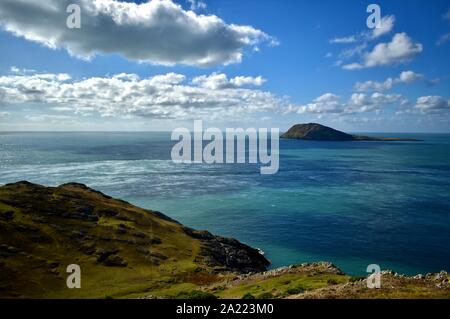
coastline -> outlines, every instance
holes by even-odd
[[[73,183],[64,184],[57,187],[47,187],[26,182],[20,182],[0,186],[0,253],[2,269],[0,276],[0,296],[7,298],[85,298],[107,296],[117,298],[177,298],[196,299],[199,295],[217,298],[242,298],[251,296],[258,299],[277,298],[379,298],[383,297],[450,298],[449,275],[445,272],[410,277],[390,271],[382,271],[382,279],[387,285],[381,289],[367,289],[367,277],[350,277],[330,262],[306,263],[268,270],[269,263],[260,249],[249,247],[235,239],[216,236],[206,231],[198,231],[184,226],[161,213],[142,209],[122,200],[116,199],[81,184]],[[87,282],[88,290],[74,292],[61,287],[60,282],[64,280],[65,265],[76,259],[89,275]],[[44,286],[48,286],[45,290],[32,286],[25,270],[31,261],[36,264],[34,273],[29,273]],[[115,288],[106,293],[97,286],[100,274],[104,283],[114,283]],[[137,283],[130,279],[137,275],[143,278]],[[21,278],[13,274],[18,271],[23,274]],[[166,273],[167,266],[172,269],[171,274]],[[149,283],[142,287],[141,280]]]

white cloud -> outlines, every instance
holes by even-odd
[[[342,37],[336,37],[328,41],[333,44],[347,44],[354,43],[362,41],[368,41],[376,39],[384,35],[389,33],[393,30],[395,22],[395,15],[390,15],[382,17],[381,22],[381,28],[375,28],[369,32],[365,31],[357,33],[358,34]]]
[[[387,43],[381,43],[375,46],[374,49],[365,56],[365,67],[371,67],[381,65],[387,65],[406,62],[410,60],[418,54],[422,52],[423,48],[422,44],[418,43],[414,43],[410,37],[408,37],[406,33],[397,33],[393,38],[391,42]]]
[[[414,107],[414,109],[421,112],[422,113],[438,113],[450,111],[450,100],[446,100],[446,99],[440,96],[423,96],[418,98]]]
[[[304,105],[300,105],[297,109],[297,113],[301,114],[306,113],[316,113],[320,114],[333,113],[342,113],[342,104],[340,100],[340,97],[334,94],[330,93],[326,93],[312,101],[312,102]]]
[[[339,64],[343,66],[341,67],[346,70],[358,70],[363,68],[361,64],[357,63],[353,63],[342,65],[342,62]]]
[[[399,102],[404,98],[399,94],[385,94],[376,92],[371,95],[367,95],[362,93],[354,93],[347,104],[345,109],[345,113],[351,114],[356,113],[362,113],[375,111],[379,111],[383,106],[388,105]]]
[[[72,55],[87,59],[99,54],[117,53],[131,60],[169,65],[178,64],[201,66],[208,66],[219,64],[239,63],[246,48],[253,48],[264,42],[276,44],[275,40],[265,33],[251,26],[228,24],[215,15],[199,15],[192,11],[187,11],[170,0],[153,0],[139,4],[114,0],[48,0],[44,1],[24,0],[1,0],[0,5],[0,26],[17,36],[42,44],[50,48],[64,48]],[[79,4],[81,8],[81,29],[70,29],[66,27],[66,7],[73,3]]]
[[[370,95],[362,93],[353,93],[347,101],[342,101],[341,97],[331,93],[327,93],[315,99],[310,103],[290,108],[288,112],[296,112],[300,114],[310,113],[317,114],[327,114],[348,115],[358,113],[364,113],[368,112],[379,111],[383,106],[399,102],[400,104],[403,98],[400,94],[384,94],[376,92]]]
[[[418,74],[412,71],[402,71],[399,77],[399,81],[405,83],[411,83],[413,82],[424,78],[422,74]]]
[[[423,46],[419,43],[414,43],[410,37],[405,33],[396,33],[391,42],[385,43],[380,43],[375,46],[371,52],[368,52],[363,55],[363,61],[360,63],[353,63],[342,66],[344,69],[353,70],[378,66],[383,66],[395,64],[405,63],[413,59],[417,55],[423,51]]]
[[[242,76],[238,76],[230,80],[230,83],[237,87],[245,86],[249,85],[254,86],[260,86],[267,81],[263,78],[261,76],[255,77],[248,77]]]
[[[256,77],[252,77],[238,76],[231,79],[228,79],[227,75],[222,73],[213,73],[210,75],[204,75],[196,77],[192,80],[192,83],[199,86],[215,90],[217,89],[236,88],[246,86],[261,86],[266,80],[260,76]]]
[[[402,71],[398,77],[399,78],[394,78],[389,77],[383,82],[372,81],[360,82],[355,83],[355,89],[357,92],[376,91],[383,91],[388,90],[394,87],[394,85],[402,83],[409,84],[419,80],[424,79],[424,76],[416,73],[412,71]]]
[[[229,80],[225,74],[214,74],[207,76],[200,76],[189,82],[183,74],[169,73],[142,79],[134,74],[121,74],[108,77],[93,77],[77,81],[71,80],[67,74],[45,74],[0,76],[0,103],[12,105],[25,104],[40,105],[55,111],[70,112],[81,115],[98,114],[102,116],[129,116],[150,118],[189,119],[201,117],[207,119],[228,118],[241,118],[247,114],[279,110],[288,107],[289,103],[286,99],[278,97],[271,93],[256,89],[246,88],[246,86],[260,85],[264,81],[262,77],[236,77]]]
[[[371,81],[371,80],[363,82],[357,82],[355,85],[355,89],[357,92],[376,91],[382,91],[391,89],[394,85],[395,81],[391,78],[387,78],[384,82]]]
[[[394,26],[395,20],[395,16],[393,15],[389,15],[384,17],[381,19],[381,26],[382,27],[373,29],[372,33],[368,36],[372,39],[375,39],[383,35],[387,34],[391,32]]]
[[[339,55],[340,58],[346,60],[344,59],[349,59],[356,55],[359,56],[362,54],[367,47],[367,43],[362,43],[362,44],[343,50]]]

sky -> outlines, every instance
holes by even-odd
[[[154,0],[146,1],[92,0],[1,0],[0,5],[0,131],[165,131],[180,127],[192,127],[194,119],[202,119],[205,127],[262,127],[286,130],[293,124],[315,122],[350,132],[450,132],[450,0],[375,1],[233,0]],[[381,9],[381,20],[378,28],[369,28],[367,6],[374,3]],[[74,22],[72,12],[66,9],[73,3],[80,8],[80,28],[68,28],[67,20]]]

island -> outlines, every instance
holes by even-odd
[[[83,184],[71,183],[49,187],[22,181],[0,186],[0,298],[136,298],[151,299],[164,298],[193,299],[231,298],[235,299],[310,298],[450,298],[449,276],[445,271],[410,277],[386,270],[382,272],[382,285],[380,289],[367,289],[367,278],[347,275],[330,262],[305,263],[268,270],[270,263],[259,250],[244,244],[235,239],[222,237],[187,227],[159,212],[141,208],[119,199],[115,199]],[[69,289],[66,285],[69,274],[68,265],[78,265],[81,270],[81,288]]]
[[[373,137],[349,134],[317,123],[310,123],[306,124],[298,124],[293,126],[285,133],[280,138],[289,139],[309,140],[316,141],[409,141],[407,142],[415,141],[419,141],[421,140],[406,138],[395,138]]]

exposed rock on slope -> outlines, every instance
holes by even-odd
[[[258,251],[233,239],[225,238],[187,228],[161,213],[142,209],[121,200],[117,200],[80,184],[72,183],[54,187],[47,187],[26,182],[19,182],[0,186],[0,297],[42,297],[83,296],[102,296],[102,285],[111,288],[111,292],[138,288],[142,282],[155,283],[164,276],[169,276],[171,281],[208,282],[220,273],[235,272],[241,273],[263,271],[269,263]],[[70,264],[80,264],[83,275],[83,289],[72,291],[65,287],[66,267]]]
[[[301,139],[305,140],[328,141],[417,141],[419,140],[411,139],[389,138],[373,137],[354,135],[348,134],[323,125],[315,123],[311,123],[307,124],[297,124],[292,127],[285,133],[280,137],[287,139]]]

